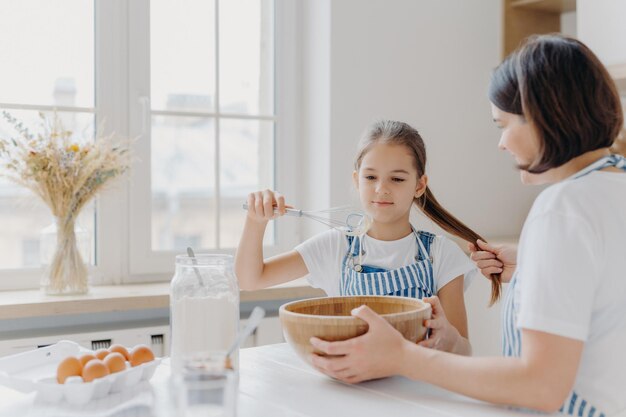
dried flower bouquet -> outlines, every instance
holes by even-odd
[[[50,209],[55,218],[57,230],[57,246],[44,281],[46,292],[53,294],[84,293],[88,291],[87,278],[87,268],[78,250],[74,228],[76,219],[81,209],[101,191],[105,185],[128,170],[130,161],[127,145],[116,144],[112,136],[98,137],[93,141],[87,140],[77,140],[70,131],[65,129],[56,113],[51,119],[40,113],[41,133],[33,134],[20,122],[4,110],[3,116],[16,132],[16,137],[0,138],[0,160],[2,164],[2,174],[11,180],[29,189],[41,199]]]

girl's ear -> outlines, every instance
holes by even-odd
[[[354,169],[352,176],[353,181],[354,185],[357,190],[359,189],[358,172],[355,170]]]
[[[415,198],[418,198],[422,196],[426,190],[428,183],[428,177],[425,173],[420,179],[419,177],[415,193]]]

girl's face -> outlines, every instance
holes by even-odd
[[[402,145],[376,144],[362,158],[359,170],[354,172],[353,177],[360,196],[361,203],[365,211],[378,223],[392,223],[398,221],[407,221],[414,198],[421,196],[425,191],[428,177],[424,175],[418,180],[418,173],[414,165],[414,158],[410,150]]]
[[[538,155],[540,150],[540,146],[539,139],[529,123],[522,116],[503,111],[491,104],[493,120],[501,131],[501,137],[498,145],[501,150],[505,150],[511,153],[518,165],[526,166],[532,163]],[[524,170],[520,170],[520,175],[522,183],[527,184],[536,184],[543,183],[541,175],[531,174]]]

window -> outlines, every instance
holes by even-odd
[[[93,137],[95,116],[94,93],[94,4],[80,0],[55,1],[41,0],[26,0],[6,4],[0,17],[3,35],[0,39],[0,53],[5,63],[0,70],[0,108],[25,123],[31,130],[37,128],[40,112],[50,115],[55,109],[67,128],[88,138]],[[24,272],[30,269],[38,271],[40,266],[39,241],[40,232],[54,220],[48,208],[28,191],[4,178],[0,179],[0,272],[16,276],[16,284],[26,286],[36,285],[36,280],[19,277],[25,273],[35,277],[36,271]],[[95,233],[94,207],[90,206],[81,213],[79,223],[93,237]],[[16,136],[16,131],[0,116],[0,135],[7,137]],[[73,48],[65,47],[71,43]]]
[[[198,252],[232,252],[237,245],[245,217],[242,207],[248,192],[264,187],[278,188],[286,192],[295,188],[285,180],[294,170],[295,145],[289,139],[294,118],[293,76],[277,78],[295,70],[293,26],[290,20],[296,8],[286,0],[122,0],[117,2],[73,0],[28,0],[9,5],[0,18],[5,35],[0,40],[0,52],[9,65],[0,69],[0,107],[27,121],[33,121],[39,111],[58,111],[72,131],[94,133],[95,126],[104,126],[104,134],[113,132],[133,138],[133,163],[130,182],[117,183],[99,197],[95,205],[81,214],[80,225],[91,233],[93,252],[92,280],[100,283],[152,280],[171,276],[175,256],[191,245]],[[46,208],[21,187],[0,181],[0,228],[0,288],[36,286],[38,270],[38,233],[53,221]],[[271,247],[295,243],[293,224],[281,229],[268,229],[266,244]],[[12,273],[31,277],[17,286],[2,279]],[[23,204],[16,210],[17,196]]]

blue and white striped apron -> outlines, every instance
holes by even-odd
[[[521,356],[521,334],[520,330],[517,326],[517,316],[519,309],[519,301],[516,297],[515,290],[517,283],[517,273],[514,273],[509,285],[503,306],[503,317],[502,321],[503,331],[503,355],[508,356],[517,357]],[[575,416],[586,417],[605,417],[604,413],[580,396],[573,390],[568,396],[560,410],[561,413]],[[603,169],[609,167],[615,167],[626,171],[626,158],[618,155],[611,155],[602,158],[573,175],[569,179],[575,179],[581,177],[594,171]]]
[[[364,253],[361,237],[348,236],[348,249],[342,263],[342,271],[340,291],[341,295],[388,295],[418,298],[429,297],[437,293],[434,279],[432,259],[429,255],[431,245],[436,235],[426,232],[413,230],[418,246],[418,252],[415,257],[416,262],[396,269],[388,270],[374,266],[362,265],[359,260]]]

